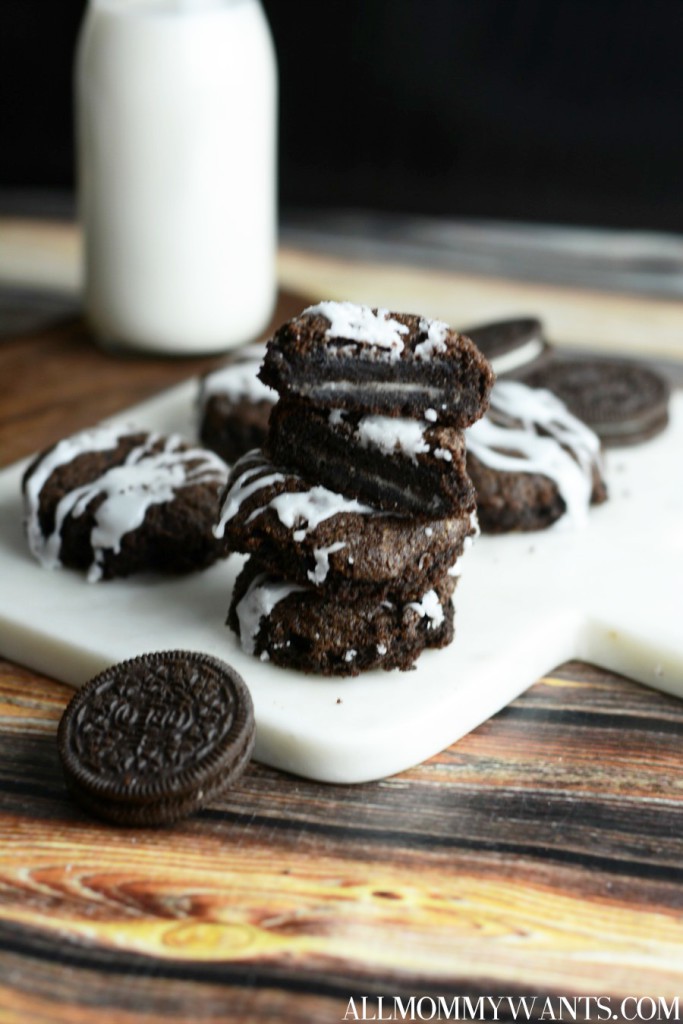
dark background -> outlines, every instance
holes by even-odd
[[[278,50],[281,86],[280,184],[283,208],[356,207],[462,217],[518,219],[683,231],[683,0],[620,2],[613,0],[263,0]],[[73,187],[70,62],[85,0],[4,0],[0,12],[0,189]]]

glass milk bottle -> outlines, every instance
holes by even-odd
[[[259,0],[90,0],[77,50],[76,79],[79,200],[85,243],[85,313],[101,341],[117,347],[176,355],[218,352],[257,336],[268,323],[275,300],[276,200],[275,163],[276,125],[276,69],[271,37]]]

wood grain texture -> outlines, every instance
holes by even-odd
[[[209,1020],[230,1005],[243,1005],[244,1020],[266,1020],[275,1010],[288,1020],[338,1020],[352,993],[606,992],[675,995],[680,987],[680,952],[683,945],[683,794],[680,752],[683,706],[673,699],[575,663],[542,681],[495,718],[432,761],[383,783],[338,788],[292,778],[255,764],[228,796],[181,825],[165,830],[117,830],[91,821],[66,797],[56,753],[55,728],[71,690],[5,664],[0,671],[0,851],[0,982],[40,1020],[72,1019],[39,1002],[51,998],[83,1010],[90,1003],[118,1011],[182,1016],[192,1001]],[[55,978],[61,966],[75,978],[64,993]]]
[[[683,703],[577,662],[562,667],[473,733],[420,767],[383,782],[348,787],[321,785],[253,764],[231,793],[179,826],[155,831],[116,829],[89,819],[66,797],[54,736],[71,689],[0,659],[0,1022],[186,1021],[339,1021],[352,995],[608,994],[674,996],[680,992],[683,939]],[[75,322],[0,347],[0,451],[7,462],[202,369],[216,360],[170,362],[116,357],[94,349],[83,327]],[[296,312],[301,301],[284,295],[277,318]]]

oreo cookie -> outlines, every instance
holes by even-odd
[[[228,616],[228,624],[238,636],[244,651],[283,667],[309,673],[339,676],[353,676],[374,668],[408,670],[425,648],[446,646],[454,639],[452,596],[456,580],[447,574],[427,591],[416,594],[412,600],[376,591],[373,587],[357,587],[352,600],[341,601],[325,589],[298,586],[285,579],[271,575],[256,559],[250,558],[237,579]]]
[[[628,446],[648,440],[663,431],[668,423],[669,384],[658,374],[646,366],[618,359],[579,358],[570,360],[557,360],[525,377],[525,381],[534,387],[547,388],[560,398],[572,413],[594,430],[606,447]]]
[[[30,551],[45,568],[69,567],[85,572],[90,581],[127,576],[135,572],[185,573],[206,567],[222,555],[212,531],[219,496],[228,478],[229,468],[215,453],[187,444],[182,438],[104,425],[66,438],[39,455],[27,469],[22,482],[26,530]]]
[[[152,826],[172,823],[203,807],[236,781],[244,770],[253,749],[255,731],[252,699],[241,677],[224,662],[206,655],[179,650],[141,656],[113,666],[98,675],[75,694],[63,714],[58,731],[58,747],[67,786],[74,798],[92,814],[119,825]]]
[[[334,408],[360,413],[426,419],[435,413],[440,424],[461,429],[475,421],[485,408],[494,377],[490,367],[473,342],[441,322],[414,315],[395,313],[347,302],[326,301],[310,307],[278,329],[269,343],[259,378],[282,396],[329,409]]]
[[[491,322],[464,329],[463,333],[473,341],[488,360],[497,376],[516,373],[540,362],[550,353],[550,347],[545,338],[541,321],[533,316]]]
[[[224,365],[201,378],[198,398],[199,432],[201,442],[231,464],[252,448],[260,447],[266,437],[270,412],[277,399],[277,393],[262,383],[257,376],[265,353],[265,345],[253,344],[236,351]]]

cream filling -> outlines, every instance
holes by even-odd
[[[313,397],[350,391],[361,394],[380,391],[392,394],[397,394],[413,392],[420,398],[437,399],[442,393],[441,388],[407,382],[395,382],[381,381],[357,382],[350,380],[346,381],[328,381],[316,384],[304,384],[297,386],[297,392]],[[451,393],[451,405],[456,404]],[[446,407],[443,403],[441,409]]]
[[[539,338],[533,338],[515,349],[489,360],[494,372],[498,375],[513,371],[525,365],[542,354],[544,347],[543,341]]]

